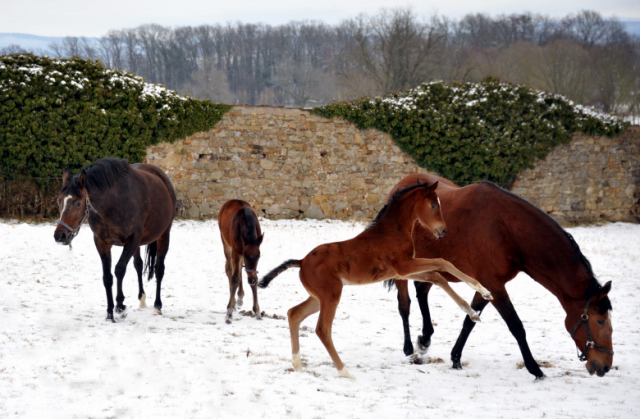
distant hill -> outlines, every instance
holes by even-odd
[[[49,45],[53,43],[62,41],[64,37],[49,37],[26,34],[14,33],[0,33],[0,49],[5,48],[11,45],[17,45],[26,50],[34,52],[49,52]]]
[[[640,20],[623,20],[625,21],[621,21],[621,22],[624,26],[627,32],[632,35],[639,36],[640,36]]]

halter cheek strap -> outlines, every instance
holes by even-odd
[[[588,321],[589,317],[588,315],[588,311],[590,300],[591,299],[587,299],[585,306],[584,312],[576,324],[573,328],[571,333],[571,337],[573,338],[577,330],[582,323],[584,323],[586,328],[587,340],[584,351],[583,350],[581,354],[578,347],[578,357],[580,361],[586,361],[586,356],[588,352],[591,348],[604,352],[613,356],[615,352],[597,344],[593,341]]]

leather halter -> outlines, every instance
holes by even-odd
[[[257,276],[258,272],[259,271],[255,270],[249,269],[245,267],[244,266],[244,269],[247,273],[256,274]]]
[[[590,299],[587,299],[585,306],[584,312],[576,324],[573,328],[571,333],[571,337],[573,338],[577,330],[582,323],[584,323],[586,328],[587,340],[584,351],[583,350],[581,354],[579,348],[577,348],[578,352],[578,357],[580,361],[586,361],[586,356],[589,349],[593,348],[611,355],[614,356],[614,351],[597,344],[593,340],[588,321],[589,317],[588,314],[588,310],[590,302]]]
[[[85,212],[82,219],[79,223],[76,228],[73,228],[60,219],[57,219],[56,222],[66,229],[71,232],[71,236],[69,240],[69,244],[77,236],[79,232],[82,225],[89,215],[89,210],[91,210],[97,214],[97,212],[91,205],[89,197],[87,195],[86,200]]]

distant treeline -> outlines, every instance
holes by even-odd
[[[315,107],[332,102],[382,95],[412,87],[431,80],[477,82],[488,76],[561,95],[580,104],[593,106],[602,111],[635,118],[640,117],[640,39],[627,33],[619,20],[603,18],[598,12],[584,11],[557,19],[529,13],[493,17],[483,14],[468,15],[458,21],[436,16],[425,18],[407,9],[390,9],[371,15],[362,15],[333,26],[317,22],[296,22],[279,26],[259,24],[235,24],[169,28],[157,25],[147,25],[132,29],[111,31],[95,43],[82,38],[68,38],[50,47],[58,57],[76,56],[99,60],[108,67],[132,72],[182,93],[217,102]]]

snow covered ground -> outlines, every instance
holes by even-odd
[[[128,316],[115,324],[105,321],[106,305],[99,258],[87,225],[75,240],[72,249],[54,244],[52,223],[38,225],[0,221],[0,417],[197,417],[336,418],[363,417],[514,418],[568,417],[629,418],[640,416],[640,225],[621,223],[570,229],[602,283],[613,280],[614,369],[603,378],[588,375],[563,324],[564,314],[556,298],[524,274],[513,280],[507,288],[525,326],[532,351],[548,378],[538,382],[519,364],[522,360],[514,338],[490,304],[463,351],[464,371],[450,370],[449,353],[463,322],[463,314],[446,294],[435,287],[430,296],[435,331],[430,352],[417,364],[403,355],[401,319],[397,313],[395,293],[388,293],[381,284],[345,288],[333,328],[335,346],[355,380],[340,379],[324,347],[313,332],[317,314],[303,322],[301,349],[305,372],[292,372],[286,310],[307,298],[296,269],[289,269],[258,295],[267,317],[261,321],[238,314],[231,326],[224,323],[229,284],[224,273],[224,258],[216,222],[178,221],[174,227],[163,288],[164,316],[153,315],[153,309],[138,309],[135,271],[130,263],[124,285]],[[320,221],[261,221],[265,237],[259,269],[262,275],[288,258],[301,258],[317,244],[349,238],[363,230],[363,224]],[[411,317],[413,338],[419,334],[420,314],[415,303]],[[453,284],[454,289],[469,301],[474,292],[464,284]],[[244,308],[250,309],[253,300],[247,285]],[[155,281],[145,285],[152,306]]]

